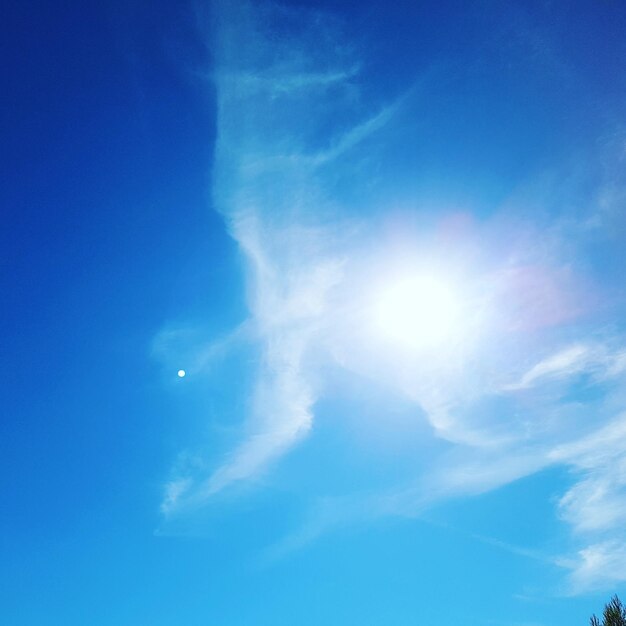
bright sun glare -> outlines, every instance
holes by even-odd
[[[379,294],[375,310],[375,321],[379,331],[387,338],[410,349],[432,348],[442,344],[454,334],[460,315],[458,298],[448,284],[432,276],[422,275],[406,277],[393,282]]]

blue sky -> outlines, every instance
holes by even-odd
[[[626,10],[619,3],[489,2],[238,2],[187,3],[139,1],[58,5],[10,1],[3,22],[5,93],[2,102],[3,167],[2,353],[0,622],[12,625],[330,625],[407,626],[420,623],[461,623],[467,626],[561,626],[585,623],[615,591],[626,597],[626,121]]]

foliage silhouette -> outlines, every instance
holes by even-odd
[[[616,594],[605,607],[603,613],[602,623],[594,614],[590,620],[590,626],[626,626],[626,607],[622,604]]]

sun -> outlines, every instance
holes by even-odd
[[[384,287],[377,296],[374,311],[375,324],[378,330],[385,338],[409,349],[422,349],[440,346],[453,337],[458,327],[460,319],[460,304],[453,288],[440,278],[430,275],[411,275],[397,279]]]

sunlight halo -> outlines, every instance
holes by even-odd
[[[456,334],[461,320],[461,306],[457,295],[451,285],[433,275],[420,274],[402,277],[391,282],[383,288],[377,296],[374,311],[374,322],[379,333],[388,340],[412,350],[434,348],[444,344]]]

